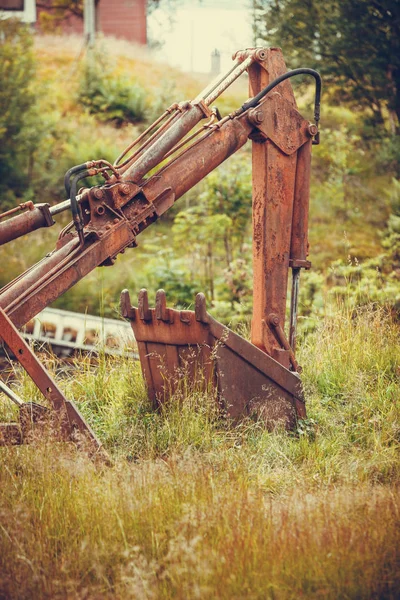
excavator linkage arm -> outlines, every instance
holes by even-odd
[[[301,268],[308,268],[308,217],[311,146],[319,141],[318,127],[321,81],[318,73],[310,69],[287,71],[280,49],[250,49],[236,54],[233,67],[225,75],[220,76],[192,101],[173,105],[128,147],[112,165],[103,159],[90,161],[68,170],[64,182],[71,199],[53,207],[34,205],[19,216],[1,215],[11,217],[0,223],[0,245],[36,229],[53,224],[53,216],[62,211],[71,208],[73,221],[61,231],[54,251],[0,290],[0,316],[14,332],[98,266],[111,266],[120,253],[137,245],[137,236],[171,207],[178,199],[239,149],[250,139],[252,143],[253,179],[253,316],[250,348],[229,334],[239,362],[242,350],[257,367],[260,389],[265,390],[264,377],[273,382],[271,390],[276,389],[276,372],[286,378],[290,402],[302,402],[297,379],[298,366],[294,354],[295,348],[299,274]],[[244,70],[249,73],[250,99],[240,108],[223,118],[210,105]],[[301,74],[312,75],[316,83],[314,123],[310,123],[299,114],[289,78]],[[292,269],[292,291],[289,334],[288,339],[284,331],[289,269]],[[106,183],[78,191],[78,181],[100,174],[104,177]],[[85,425],[76,409],[64,399],[72,421],[84,430]],[[217,339],[224,331],[208,316],[204,322],[209,324],[209,335]],[[261,366],[266,353],[270,357],[267,371]],[[305,410],[296,408],[294,415],[305,416]],[[199,123],[205,118],[209,119],[203,126]]]

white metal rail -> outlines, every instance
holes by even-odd
[[[25,325],[22,331],[25,339],[51,346],[55,354],[62,356],[68,356],[75,351],[96,352],[103,351],[107,354],[120,355],[127,353],[137,358],[137,347],[132,329],[129,323],[115,319],[106,318],[51,308],[46,308]]]

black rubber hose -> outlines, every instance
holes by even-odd
[[[76,173],[85,169],[87,169],[87,163],[82,163],[84,164],[77,165],[73,167],[67,171],[64,177],[64,184],[67,194],[68,198],[70,196],[71,186],[70,180],[72,176]]]
[[[81,210],[77,200],[77,186],[78,182],[86,177],[90,176],[89,171],[85,170],[72,178],[72,182],[70,188],[70,192],[71,210],[74,224],[79,236],[80,241],[82,244],[84,240],[82,231],[84,226],[83,218]]]
[[[278,85],[285,80],[295,76],[304,74],[313,76],[316,84],[315,92],[314,113],[315,124],[318,126],[320,115],[320,104],[321,98],[322,80],[320,74],[315,70],[308,68],[300,68],[289,71],[280,76],[270,83],[253,98],[244,104],[242,106],[239,110],[239,114],[241,114],[247,110],[256,107],[262,98],[263,98]]]

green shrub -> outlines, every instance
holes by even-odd
[[[12,19],[0,20],[0,199],[2,208],[14,205],[16,196],[22,195],[25,186],[29,178],[30,156],[37,142],[35,128],[28,126],[32,123],[33,111],[36,100],[32,85],[35,74],[35,62],[32,51],[32,37],[28,28],[17,20]]]
[[[147,99],[145,91],[138,84],[134,84],[125,77],[114,75],[98,51],[94,52],[87,57],[82,73],[78,93],[78,102],[88,109],[90,113],[94,114],[103,121],[112,121],[119,127],[125,122],[136,123],[145,120],[147,105]]]

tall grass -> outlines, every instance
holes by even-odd
[[[75,399],[114,457],[113,468],[96,465],[71,445],[53,445],[42,438],[29,447],[0,449],[0,598],[358,598],[396,598],[400,584],[400,504],[399,495],[400,393],[398,330],[384,309],[370,307],[358,312],[343,309],[325,319],[312,337],[308,337],[300,352],[308,405],[308,419],[299,423],[296,432],[265,432],[259,424],[245,421],[235,429],[216,408],[214,399],[192,391],[154,411],[148,402],[138,367],[126,360],[107,361],[101,356],[97,368],[82,359],[79,376],[66,373],[60,380],[69,397]],[[19,392],[31,398],[32,389],[22,376]]]

